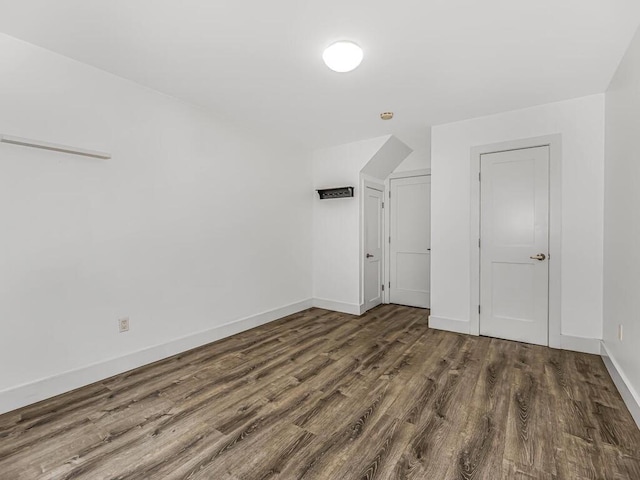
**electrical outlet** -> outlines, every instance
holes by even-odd
[[[118,320],[119,330],[120,333],[123,333],[129,331],[129,317],[125,317]]]
[[[623,339],[623,325],[621,324],[619,324],[618,329],[618,337],[619,341],[622,341]]]

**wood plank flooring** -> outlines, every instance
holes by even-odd
[[[231,480],[302,479],[476,479],[572,479],[640,480],[640,434],[599,357],[480,337],[473,337],[428,329],[427,311],[385,304],[358,318],[316,308],[25,408],[0,416],[0,479],[5,480],[42,479],[198,479]]]

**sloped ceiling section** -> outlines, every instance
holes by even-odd
[[[0,0],[0,31],[200,106],[223,117],[307,148],[316,149],[391,134],[404,138],[405,132],[423,129],[426,136],[429,126],[604,92],[640,21],[640,0],[405,0],[396,3],[385,0],[261,1],[213,0],[112,0],[99,2],[83,0]],[[325,67],[320,56],[327,45],[341,39],[357,41],[366,53],[361,67],[347,74],[338,74]],[[380,122],[379,113],[391,110],[397,115],[391,122]]]
[[[361,173],[383,181],[414,151],[407,145],[401,141],[396,137],[392,135],[386,141],[361,170]]]

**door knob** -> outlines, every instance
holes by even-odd
[[[537,260],[542,261],[546,259],[546,255],[543,253],[538,254],[533,256],[530,256],[531,259],[533,259]]]
[[[374,255],[367,253],[366,256],[366,258],[370,258],[375,256]]]

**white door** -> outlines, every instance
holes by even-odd
[[[549,164],[549,149],[547,146],[481,155],[481,178],[480,309],[480,334],[541,345],[548,345],[548,326]]]
[[[390,197],[390,292],[389,301],[393,303],[425,308],[430,308],[430,213],[431,181],[430,175],[390,180]]]
[[[383,192],[370,187],[365,187],[364,212],[364,291],[365,311],[370,309],[382,303],[383,261],[382,263],[383,231],[383,221],[382,210]]]

